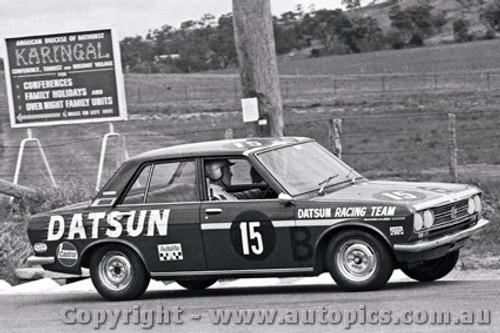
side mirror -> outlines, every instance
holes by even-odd
[[[282,192],[278,196],[278,202],[281,204],[286,206],[287,205],[294,203],[294,202],[293,198],[289,195]]]

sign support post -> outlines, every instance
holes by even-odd
[[[26,143],[31,142],[35,142],[39,149],[43,161],[48,173],[51,183],[55,188],[57,185],[49,164],[40,141],[39,139],[33,137],[32,130],[28,127],[27,132],[28,137],[22,140],[20,146],[16,166],[13,183],[18,185],[19,176],[25,147]]]
[[[99,163],[97,178],[96,187],[96,191],[98,191],[99,190],[102,179],[102,175],[104,167],[104,163],[105,159],[108,140],[108,138],[113,137],[119,138],[121,137],[124,141],[125,137],[121,136],[121,134],[115,132],[114,125],[113,123],[109,123],[109,133],[105,134],[102,141]],[[125,159],[129,159],[128,153],[126,148],[125,140],[124,142],[124,155]]]

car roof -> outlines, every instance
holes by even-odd
[[[167,158],[178,158],[187,157],[210,156],[243,155],[275,147],[291,145],[304,142],[313,141],[313,139],[297,137],[281,137],[277,138],[247,138],[226,140],[208,141],[204,142],[183,144],[149,151],[140,154],[131,158],[130,162],[141,162],[151,160]]]

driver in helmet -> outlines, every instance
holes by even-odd
[[[231,184],[233,175],[230,168],[234,163],[232,163],[228,160],[217,160],[209,161],[205,163],[205,173],[207,177],[208,185],[209,196],[210,200],[239,200],[236,196],[230,193],[226,190]]]
[[[214,160],[205,162],[205,173],[207,177],[208,190],[209,194],[209,199],[213,201],[216,200],[228,200],[251,199],[257,199],[262,198],[263,194],[260,189],[252,189],[235,193],[234,194],[227,191],[227,189],[231,186],[233,174],[231,170],[232,163],[226,159]]]

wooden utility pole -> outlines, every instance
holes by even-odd
[[[270,4],[270,0],[232,0],[233,10],[233,18],[235,38],[241,77],[243,98],[258,97],[259,115],[261,121],[247,124],[247,136],[269,136],[276,137],[283,136],[283,111],[282,100],[279,82],[277,62]]]
[[[458,183],[458,176],[457,165],[458,167],[457,159],[457,155],[458,155],[457,151],[456,124],[456,115],[452,113],[448,113],[449,137],[449,167],[450,175],[454,183]]]
[[[329,140],[331,144],[334,151],[334,154],[341,159],[342,157],[342,145],[341,141],[342,123],[342,119],[330,119],[329,122]]]

